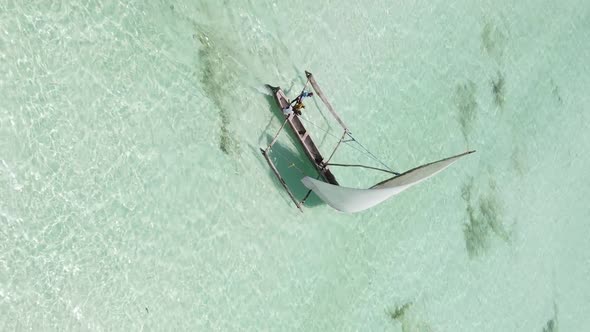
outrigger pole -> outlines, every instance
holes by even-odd
[[[291,117],[296,115],[292,112],[286,119],[283,123],[271,142],[266,149],[260,149],[267,162],[279,180],[279,181],[285,189],[290,197],[301,212],[303,212],[301,205],[305,200],[305,198],[301,203],[295,198],[293,194],[288,187],[285,181],[277,170],[268,153],[276,141],[280,133],[288,122]]]
[[[343,128],[346,132],[348,132],[348,128],[347,127],[336,112],[335,111],[332,106],[329,102],[324,94],[315,80],[312,73],[305,71],[306,77],[308,78],[308,82],[310,83],[317,94],[324,103],[328,109],[337,121]]]

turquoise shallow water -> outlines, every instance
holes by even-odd
[[[116,330],[435,331],[581,331],[590,328],[589,248],[587,156],[590,140],[587,90],[590,86],[590,7],[585,1],[494,1],[323,3],[302,0],[285,2],[207,1],[66,3],[0,1],[0,313],[1,330]],[[258,151],[280,126],[264,83],[280,84],[293,95],[300,87],[305,69],[311,70],[358,140],[394,168],[403,170],[468,149],[479,150],[440,175],[371,210],[355,215],[340,214],[315,200],[303,214],[294,209]],[[297,179],[306,166],[291,140],[283,136],[273,154],[289,178]],[[347,185],[362,186],[378,179],[363,171],[338,168],[337,175]],[[310,107],[306,118],[325,129],[331,125]],[[354,149],[343,148],[337,160],[362,160]],[[317,130],[323,151],[333,146],[333,137]]]

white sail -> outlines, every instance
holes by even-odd
[[[305,176],[302,180],[303,184],[309,189],[314,191],[322,200],[335,209],[340,211],[352,213],[361,211],[370,208],[414,185],[419,183],[443,170],[462,157],[476,151],[470,151],[417,167],[392,178],[386,180],[375,185],[368,189],[358,189],[345,187],[334,185]]]

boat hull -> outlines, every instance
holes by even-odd
[[[322,178],[327,182],[334,185],[339,185],[335,177],[328,166],[323,166],[324,159],[311,137],[298,116],[297,115],[289,116],[284,115],[284,118],[288,123],[293,133],[301,145],[311,163],[312,163]],[[281,110],[289,105],[289,101],[283,91],[278,87],[269,86],[277,103]]]

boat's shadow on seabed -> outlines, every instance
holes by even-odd
[[[269,156],[273,161],[279,173],[283,178],[297,200],[301,201],[309,191],[300,180],[305,176],[317,177],[318,173],[312,164],[311,165],[303,149],[299,145],[295,144],[296,150],[285,147],[286,146],[280,143],[286,140],[290,140],[295,143],[296,138],[289,127],[285,126],[278,139],[274,144],[270,151]],[[269,124],[265,129],[260,138],[260,142],[265,145],[259,147],[264,149],[270,144],[276,132],[276,127],[272,128]],[[281,124],[284,122],[284,117],[272,96],[264,96],[269,105],[269,111],[279,120]],[[305,207],[313,207],[325,204],[312,192],[305,202]],[[272,170],[269,169],[268,173],[278,192],[284,192],[284,189],[279,182]],[[259,149],[255,149],[258,156],[264,161],[264,159]]]
[[[314,167],[310,164],[303,150],[298,147],[296,152],[286,147],[277,141],[273,146],[269,154],[275,165],[279,173],[283,178],[297,200],[301,201],[309,191],[303,184],[301,180],[304,176],[308,176],[316,178],[318,174]],[[312,192],[305,202],[305,207],[312,207],[325,204]],[[284,192],[284,188],[281,186],[271,169],[268,173],[279,192]],[[267,134],[267,141],[269,144],[273,137]]]

